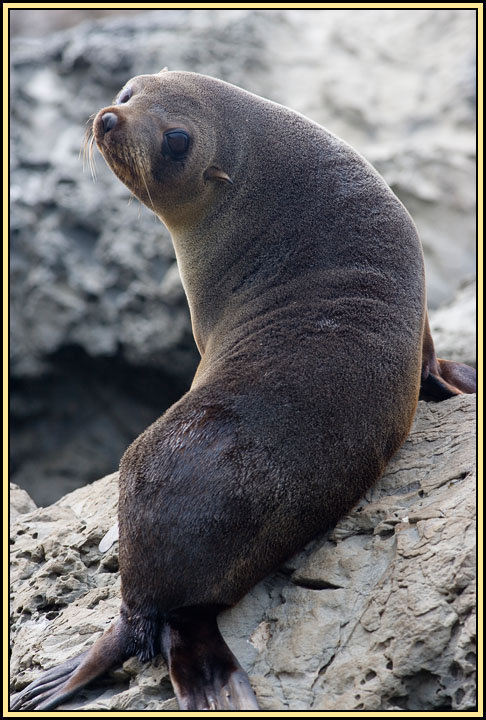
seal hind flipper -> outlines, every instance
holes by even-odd
[[[424,395],[433,399],[441,400],[462,394],[470,394],[476,392],[476,370],[467,365],[437,358],[438,372],[429,372],[425,380],[422,378],[421,391]]]
[[[476,370],[468,365],[437,358],[440,370],[440,376],[443,382],[459,391],[463,393],[470,394],[476,392]]]
[[[11,707],[11,711],[23,710],[27,710],[36,706],[40,701],[40,696],[44,694],[48,690],[57,687],[64,682],[67,677],[73,673],[87,655],[87,651],[55,667],[48,670],[18,693],[12,696]]]
[[[470,394],[476,392],[476,370],[467,365],[437,358],[431,333],[427,314],[426,314],[424,326],[422,353],[421,394],[426,397],[437,400],[442,400],[465,393]]]
[[[127,631],[126,627],[121,620],[117,620],[96,642],[91,649],[60,665],[50,669],[12,698],[11,705],[11,711],[44,710],[51,710],[68,700],[79,690],[96,678],[115,666],[120,664],[130,656]]]
[[[220,610],[196,608],[183,608],[170,615],[162,631],[161,643],[163,652],[169,668],[170,678],[181,710],[259,710],[258,705],[247,675],[224,640],[217,625],[216,614]]]

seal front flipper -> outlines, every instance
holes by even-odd
[[[97,677],[115,666],[120,664],[129,657],[127,628],[120,619],[105,632],[97,641],[91,649],[60,665],[47,671],[19,693],[12,697],[11,706],[11,711],[44,710],[51,710],[69,699],[80,689]]]
[[[101,553],[107,552],[111,547],[119,538],[119,525],[117,521],[104,536],[100,542],[98,548]]]
[[[161,646],[168,665],[171,681],[181,710],[259,710],[258,705],[247,675],[223,639],[217,625],[216,615],[220,608],[194,608],[181,609],[170,614],[162,631]]]
[[[465,393],[470,394],[476,392],[476,370],[467,365],[437,358],[431,333],[427,315],[426,313],[424,328],[422,355],[421,390],[421,395],[432,399],[441,400]]]

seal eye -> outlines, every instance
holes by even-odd
[[[125,103],[130,99],[132,95],[132,91],[131,88],[125,88],[121,93],[117,100],[117,104],[121,104]]]
[[[162,146],[163,153],[174,159],[181,159],[186,153],[189,147],[190,141],[190,137],[188,133],[181,129],[175,129],[165,133]]]

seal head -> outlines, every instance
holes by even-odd
[[[231,179],[219,166],[226,161],[220,152],[215,122],[199,119],[204,98],[190,97],[170,84],[161,97],[161,83],[168,72],[162,71],[157,75],[140,76],[129,81],[118,95],[113,106],[98,113],[93,124],[94,137],[101,152],[114,172],[138,198],[157,214],[170,228],[187,227],[192,223],[198,223],[213,200],[214,186],[210,181],[231,184]]]

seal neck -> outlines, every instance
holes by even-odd
[[[194,231],[181,237],[176,234],[172,235],[179,271],[189,306],[194,338],[202,357],[205,353],[210,337],[219,323],[228,305],[234,307],[238,304],[237,291],[238,280],[236,276],[237,266],[244,262],[244,253],[240,247],[241,258],[233,257],[233,272],[230,271],[223,253],[214,247],[209,247],[204,234],[197,230]]]
[[[209,346],[214,347],[211,339],[218,338],[218,344],[224,343],[225,334],[231,330],[232,339],[243,340],[249,322],[273,305],[282,312],[296,300],[300,300],[300,277],[309,271],[308,258],[315,258],[315,248],[310,247],[312,240],[309,234],[307,242],[308,252],[302,252],[303,241],[296,228],[289,228],[288,235],[282,235],[272,244],[271,227],[260,226],[257,233],[248,233],[248,223],[246,218],[244,222],[236,220],[231,231],[225,227],[224,232],[211,231],[200,228],[194,229],[190,234],[172,235],[180,273],[190,310],[194,337],[202,357]]]

